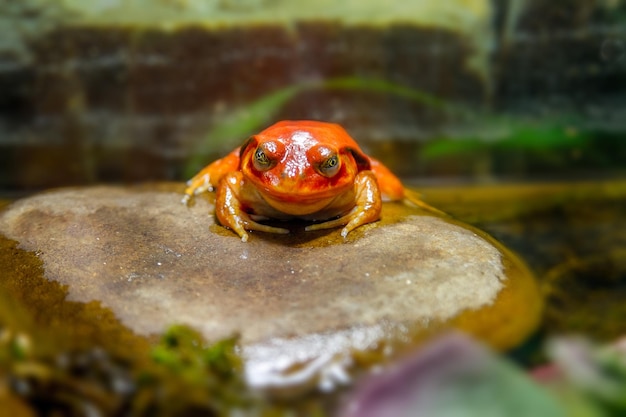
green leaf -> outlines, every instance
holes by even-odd
[[[460,139],[456,140],[446,139],[442,139],[434,140],[424,145],[420,153],[420,157],[425,160],[439,158],[447,156],[457,155],[487,149],[489,145],[486,142],[476,139],[467,138],[469,139]]]
[[[328,89],[337,89],[357,91],[367,91],[393,95],[424,104],[429,107],[447,110],[451,109],[450,105],[444,100],[420,90],[413,89],[409,87],[379,79],[374,79],[354,77],[339,78],[329,79],[321,83],[321,86]]]
[[[480,152],[488,152],[500,150],[509,150],[525,152],[531,152],[538,156],[558,161],[566,150],[579,149],[589,144],[591,140],[590,134],[581,132],[571,126],[564,121],[557,123],[553,121],[532,121],[514,120],[507,117],[487,116],[483,114],[482,118],[484,126],[484,131],[491,131],[495,127],[503,132],[499,137],[477,138],[475,133],[467,137],[442,138],[428,142],[423,147],[420,154],[424,160],[453,156],[474,154]]]
[[[383,80],[357,77],[341,77],[318,81],[309,81],[282,88],[238,108],[223,116],[219,122],[215,123],[200,142],[198,147],[193,151],[193,156],[186,166],[185,175],[189,178],[207,163],[206,156],[216,149],[228,145],[235,146],[234,140],[241,142],[250,135],[257,132],[263,127],[269,125],[283,106],[300,92],[307,90],[333,90],[366,91],[394,95],[413,101],[419,102],[427,106],[440,109],[451,110],[445,101],[419,90],[413,89]]]
[[[536,122],[532,124],[522,124],[519,122],[513,124],[511,135],[503,138],[500,142],[502,146],[512,148],[523,150],[548,151],[552,150],[556,151],[560,148],[572,148],[583,145],[589,140],[588,136],[580,133],[575,129],[563,124],[557,124]]]
[[[226,115],[210,129],[193,153],[193,157],[186,166],[186,177],[192,177],[197,170],[207,163],[204,159],[213,150],[222,145],[229,144],[235,139],[241,142],[251,134],[256,133],[261,126],[268,125],[276,114],[285,103],[306,87],[306,83],[280,89],[253,102],[237,109]]]

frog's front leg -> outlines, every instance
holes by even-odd
[[[342,237],[346,237],[349,232],[362,225],[376,221],[380,218],[382,203],[381,195],[375,174],[369,170],[359,172],[355,178],[355,206],[349,213],[334,220],[307,226],[305,230],[310,231],[330,228],[345,225],[341,232]]]
[[[221,178],[229,172],[236,171],[238,168],[240,159],[239,156],[239,147],[228,155],[206,166],[192,178],[187,183],[187,187],[184,193],[185,194],[182,200],[183,204],[189,204],[195,195],[200,194],[206,191],[213,191],[216,186],[220,182]]]
[[[273,233],[285,234],[290,232],[287,229],[279,228],[261,224],[254,221],[249,214],[244,211],[244,206],[242,203],[241,190],[244,183],[243,175],[238,171],[224,175],[217,187],[216,194],[216,217],[223,226],[230,228],[238,234],[243,242],[248,241],[248,234],[245,230],[254,230]]]

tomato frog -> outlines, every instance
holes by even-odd
[[[216,217],[222,225],[235,231],[245,243],[249,237],[247,231],[253,230],[272,233],[289,233],[287,229],[258,223],[263,220],[272,219],[287,220],[295,218],[313,222],[304,229],[310,231],[344,226],[340,234],[345,238],[349,232],[362,225],[379,220],[383,200],[402,200],[405,195],[405,190],[399,179],[377,160],[366,155],[344,129],[337,124],[315,121],[281,121],[255,135],[225,157],[210,164],[188,181],[183,203],[188,204],[194,195],[207,191],[216,191]]]

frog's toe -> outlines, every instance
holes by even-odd
[[[281,234],[288,234],[290,230],[283,228],[275,227],[258,223],[253,221],[249,221],[246,225],[246,229],[250,230],[254,230],[268,233]]]
[[[337,219],[332,220],[320,223],[316,223],[305,227],[305,231],[314,231],[328,229],[337,227],[345,225],[348,221],[347,216],[344,216]]]
[[[181,203],[186,206],[188,206],[191,201],[193,197],[193,196],[189,194],[185,194],[181,200]]]
[[[242,242],[247,242],[249,237],[247,231],[259,231],[268,233],[283,234],[288,234],[290,230],[282,228],[274,227],[257,223],[251,220],[245,220],[240,223],[235,223],[230,226],[228,226],[240,236]]]

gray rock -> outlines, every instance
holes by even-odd
[[[84,302],[96,300],[113,311],[122,322],[137,333],[147,335],[162,333],[170,324],[186,324],[202,332],[209,341],[239,334],[249,383],[262,388],[317,385],[324,389],[347,380],[358,352],[378,351],[381,358],[416,343],[428,333],[448,326],[468,311],[486,327],[473,333],[495,331],[498,326],[518,326],[521,338],[536,324],[535,311],[525,319],[484,309],[503,308],[496,303],[510,279],[532,280],[527,271],[485,237],[471,229],[399,204],[385,204],[382,221],[356,229],[344,242],[338,229],[304,233],[302,224],[288,224],[290,235],[271,235],[255,232],[245,244],[234,233],[215,224],[210,198],[199,198],[193,207],[182,206],[179,187],[145,189],[103,186],[48,192],[16,202],[0,214],[0,233],[20,242],[21,248],[38,253],[44,263],[45,276],[67,286],[69,300]],[[519,302],[535,307],[537,294],[526,291]]]

